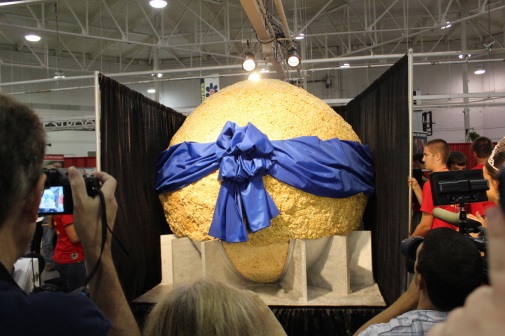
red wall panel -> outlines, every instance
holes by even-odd
[[[71,166],[74,166],[78,168],[95,168],[96,166],[96,157],[65,157],[64,160],[64,167],[67,168]]]

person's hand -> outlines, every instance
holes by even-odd
[[[416,179],[414,178],[408,178],[408,183],[409,187],[411,187],[413,189],[420,188],[420,186]]]
[[[484,217],[483,218],[479,211],[477,211],[475,215],[469,213],[468,215],[467,213],[467,218],[480,222],[483,227],[486,227],[486,221]]]
[[[456,335],[454,336],[477,335],[484,335],[488,336],[497,335],[503,335],[505,328],[505,218],[503,213],[497,208],[488,209],[486,214],[488,227],[487,235],[489,240],[488,247],[489,270],[491,286],[482,286],[475,290],[467,299],[464,306],[453,311],[449,314],[445,323],[438,324],[430,330],[429,336]]]
[[[87,254],[91,253],[95,254],[100,252],[100,246],[102,238],[102,228],[101,224],[102,214],[102,209],[99,196],[91,197],[88,195],[83,177],[75,167],[70,167],[68,172],[74,204],[74,226],[79,237]],[[104,196],[107,214],[107,224],[112,231],[115,220],[117,209],[117,203],[114,194],[116,187],[116,180],[111,176],[104,172],[96,171],[91,174],[96,176],[102,184],[100,189]],[[107,241],[110,245],[110,234],[107,234]]]

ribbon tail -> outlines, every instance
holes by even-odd
[[[211,226],[208,234],[211,236],[227,242],[243,242],[248,240],[247,233],[243,219],[242,208],[242,204],[239,187],[226,181],[223,181],[218,196]]]
[[[265,189],[262,177],[260,176],[254,176],[247,184],[242,186],[241,191],[241,195],[249,229],[252,233],[270,226],[270,220],[279,215],[278,209],[270,196]]]

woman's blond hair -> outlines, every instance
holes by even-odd
[[[267,329],[268,323],[262,323],[264,318],[258,306],[252,297],[247,295],[241,290],[233,288],[211,279],[203,279],[188,285],[176,287],[165,297],[155,305],[146,322],[144,329],[144,336],[222,336],[226,335],[255,336],[270,335]]]

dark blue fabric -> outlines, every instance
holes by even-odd
[[[37,335],[49,335],[53,336],[64,335],[88,336],[93,335],[107,335],[110,328],[110,323],[90,300],[82,294],[67,294],[55,292],[41,292],[36,294],[26,295],[16,284],[10,277],[4,267],[0,264],[0,334],[4,336]]]
[[[228,242],[238,242],[247,241],[247,231],[242,218],[247,218],[248,229],[252,232],[268,227],[271,219],[280,213],[264,187],[262,176],[268,174],[281,181],[304,191],[320,196],[336,198],[345,198],[362,192],[369,197],[374,189],[374,177],[371,156],[368,146],[352,141],[341,141],[335,138],[325,141],[313,136],[308,136],[285,140],[271,141],[250,122],[245,128],[228,121],[215,143],[204,144],[184,142],[171,147],[160,155],[157,168],[156,189],[159,193],[175,191],[201,179],[219,168],[219,178],[221,185],[209,235]]]

